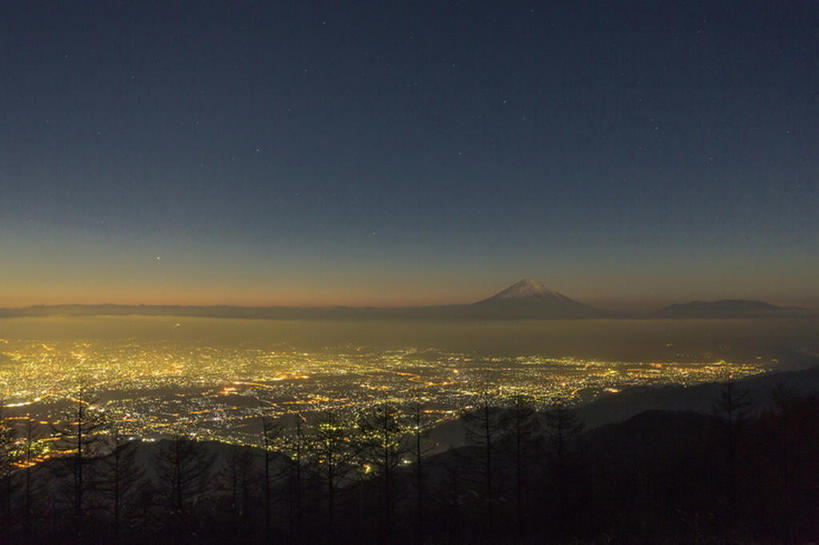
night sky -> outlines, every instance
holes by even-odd
[[[345,2],[44,2],[9,0],[0,7],[0,307],[39,303],[418,304],[474,300],[525,277],[536,277],[571,297],[604,305],[643,304],[692,298],[746,297],[786,303],[819,301],[819,9],[815,2]]]

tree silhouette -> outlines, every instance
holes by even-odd
[[[54,430],[58,435],[61,444],[64,450],[72,454],[64,459],[72,478],[69,485],[69,494],[73,521],[77,538],[81,540],[84,527],[83,520],[85,513],[85,502],[90,480],[87,469],[90,460],[98,453],[95,449],[100,439],[98,433],[101,429],[103,424],[103,414],[94,406],[95,400],[84,386],[80,388],[71,400],[71,404],[58,423],[54,425]]]
[[[423,461],[424,532],[415,534],[415,541],[433,543],[625,543],[809,543],[818,530],[816,492],[819,488],[819,400],[778,389],[770,409],[746,416],[736,460],[743,464],[738,491],[753,490],[755,494],[740,494],[734,533],[720,509],[721,452],[726,446],[722,420],[691,412],[650,411],[621,422],[582,432],[578,417],[565,398],[542,414],[540,431],[528,397],[502,403],[489,395],[475,406],[473,444],[423,458],[419,431],[426,426],[420,404],[404,417],[388,405],[377,406],[357,420],[357,430],[336,413],[319,415],[313,434],[305,434],[297,424],[286,436],[268,435],[268,447],[283,444],[293,463],[283,465],[295,481],[295,466],[322,487],[304,489],[305,528],[296,528],[296,501],[292,501],[291,540],[280,540],[273,511],[272,532],[261,524],[262,452],[246,447],[199,443],[180,433],[159,443],[128,441],[111,425],[96,446],[107,454],[91,461],[81,539],[75,539],[73,517],[61,517],[51,504],[56,481],[50,468],[65,462],[35,435],[35,420],[29,418],[15,445],[14,488],[10,525],[0,526],[0,541],[29,545],[44,543],[115,543],[117,531],[97,534],[96,528],[110,528],[121,511],[120,542],[137,544],[280,543],[371,543],[388,541],[402,545],[414,540],[409,528],[418,517],[417,506],[398,495],[401,484],[417,478],[415,471],[401,471],[394,463],[406,455]],[[494,534],[488,534],[485,483],[487,420],[494,505]],[[274,505],[278,464],[271,448],[268,473]],[[392,532],[382,523],[376,535],[375,516],[368,516],[373,505],[380,517],[392,517]],[[215,476],[208,453],[222,452],[220,471]],[[547,501],[540,507],[532,502],[535,490],[547,490]],[[144,473],[128,469],[137,459],[152,464]],[[359,460],[374,468],[370,475],[353,472]],[[536,455],[543,453],[546,471],[539,472]],[[125,481],[135,475],[155,488]],[[153,494],[163,503],[150,502],[141,503]],[[145,459],[136,449],[156,455]],[[385,483],[385,467],[393,474]],[[216,476],[219,486],[207,485]]]
[[[737,484],[739,476],[738,451],[747,418],[751,411],[753,403],[748,392],[737,388],[732,379],[722,385],[719,396],[713,408],[714,413],[722,423],[724,434],[725,453],[724,496],[727,504],[724,515],[726,520],[724,525],[727,532],[733,532],[737,514]]]
[[[13,464],[16,458],[15,447],[15,429],[6,421],[2,412],[4,405],[0,398],[0,496],[0,502],[2,502],[0,509],[0,519],[3,523],[4,527],[11,524],[12,520],[11,516],[12,496],[12,474]]]
[[[262,443],[264,454],[264,473],[263,480],[264,502],[265,537],[268,542],[271,539],[272,531],[271,512],[272,502],[272,484],[274,476],[271,468],[275,446],[275,442],[280,434],[280,427],[271,420],[267,418],[263,418],[262,423]]]
[[[155,463],[160,482],[160,496],[164,499],[166,507],[173,519],[170,523],[172,531],[181,542],[183,532],[195,533],[195,520],[191,511],[193,502],[210,489],[208,479],[214,459],[194,440],[180,432],[176,432],[162,447],[156,455]]]
[[[428,424],[424,416],[423,405],[419,400],[413,404],[411,417],[412,427],[412,451],[414,468],[413,477],[416,498],[415,507],[415,541],[416,545],[420,545],[424,539],[424,475],[423,460],[424,452],[422,446],[422,439]]]
[[[22,460],[24,465],[24,499],[22,503],[23,512],[21,517],[23,525],[23,537],[26,542],[30,540],[33,528],[32,524],[33,512],[33,491],[32,474],[34,463],[34,444],[35,422],[27,413],[25,420],[26,420],[25,435],[23,446]]]
[[[466,430],[467,441],[481,448],[482,454],[482,461],[478,464],[483,484],[483,503],[485,507],[485,517],[484,522],[486,530],[485,537],[491,540],[494,533],[495,483],[495,475],[494,458],[498,440],[502,432],[500,424],[500,412],[495,405],[496,397],[488,392],[483,392],[478,396],[475,408],[464,413],[462,417]]]
[[[136,462],[136,446],[122,432],[119,421],[112,419],[107,422],[106,447],[110,452],[98,461],[99,473],[96,480],[97,490],[110,510],[113,542],[118,544],[121,540],[123,512],[128,508],[126,501],[133,495],[144,475],[144,470]]]
[[[509,407],[501,416],[501,424],[505,437],[505,443],[511,451],[514,466],[515,482],[515,524],[514,537],[516,543],[520,542],[524,521],[524,491],[528,474],[529,464],[533,455],[532,445],[539,427],[533,401],[529,396],[518,395],[513,398]]]
[[[568,399],[558,398],[544,415],[544,424],[549,448],[548,452],[552,461],[550,471],[555,481],[557,494],[557,521],[560,528],[565,529],[568,525],[570,512],[569,497],[570,485],[576,477],[575,454],[575,447],[583,427],[575,411],[570,405]]]
[[[733,468],[736,460],[738,436],[744,423],[752,409],[753,402],[747,390],[739,390],[732,380],[723,384],[717,401],[714,406],[714,411],[723,422],[725,426],[727,459],[729,467]]]
[[[254,470],[254,461],[252,452],[246,448],[236,445],[230,445],[228,450],[222,475],[223,489],[227,491],[229,500],[230,534],[233,539],[245,541],[249,536],[251,508],[253,501],[253,485],[259,481],[258,476]],[[265,457],[266,469],[269,469],[268,452],[265,448]],[[262,480],[269,486],[271,477],[265,475]]]
[[[341,484],[349,474],[351,462],[355,455],[355,445],[350,435],[351,426],[346,422],[333,410],[327,410],[314,428],[313,447],[314,454],[323,468],[326,496],[326,515],[327,537],[330,543],[334,543],[336,539],[336,507],[337,497]]]
[[[305,432],[305,418],[300,414],[295,414],[293,419],[294,423],[286,439],[286,448],[290,452],[292,461],[291,467],[290,490],[291,494],[290,511],[290,530],[293,542],[297,545],[302,544],[304,533],[303,523],[304,519],[304,476],[307,459],[308,439]]]
[[[364,461],[369,467],[373,468],[382,481],[380,509],[380,543],[390,543],[393,538],[395,491],[395,474],[403,456],[407,451],[404,438],[408,430],[396,407],[390,404],[382,405],[362,414],[359,420],[361,454]]]

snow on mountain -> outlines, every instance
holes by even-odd
[[[523,279],[493,296],[489,299],[517,299],[531,297],[564,297],[558,293],[548,289],[542,282],[534,279]]]
[[[542,282],[532,279],[524,279],[488,298],[470,305],[471,313],[477,317],[520,318],[572,318],[591,317],[597,315],[599,311],[569,298],[546,287]]]

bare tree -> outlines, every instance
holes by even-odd
[[[2,413],[3,403],[0,399],[0,493],[2,497],[0,500],[2,503],[0,519],[4,522],[4,527],[11,523],[11,517],[12,475],[12,470],[15,459],[15,429],[4,418]]]
[[[416,499],[415,512],[415,539],[416,545],[420,545],[423,541],[424,537],[424,483],[422,439],[428,424],[424,417],[423,404],[419,401],[413,405],[412,412],[412,451],[414,467],[414,483]]]
[[[390,543],[392,538],[394,519],[395,487],[394,477],[402,456],[408,451],[403,439],[408,431],[405,424],[401,422],[400,415],[396,407],[390,404],[384,404],[363,414],[359,419],[359,428],[361,432],[361,439],[360,443],[364,461],[372,467],[380,477],[382,482],[382,500],[380,504],[381,524],[381,543]]]
[[[485,508],[486,537],[490,539],[494,531],[495,483],[495,473],[494,460],[496,445],[501,433],[500,418],[500,413],[496,405],[496,399],[494,395],[488,392],[484,392],[479,395],[475,408],[463,414],[463,421],[466,428],[467,441],[480,447],[483,453],[483,461],[480,465],[483,484],[483,497]]]
[[[178,431],[162,447],[158,453],[155,460],[160,483],[165,487],[160,489],[160,494],[166,502],[167,507],[174,520],[172,527],[175,532],[180,532],[188,528],[193,520],[191,509],[194,500],[203,495],[209,488],[208,478],[214,460],[196,441]]]
[[[285,438],[286,448],[289,452],[292,459],[290,485],[291,498],[290,505],[290,529],[292,542],[298,545],[302,543],[304,535],[303,523],[304,519],[304,480],[305,466],[308,444],[308,439],[305,432],[305,417],[300,414],[294,414],[294,424]]]
[[[515,543],[520,542],[524,516],[524,490],[526,482],[529,464],[532,456],[532,443],[539,428],[533,401],[529,396],[518,395],[513,398],[510,407],[502,414],[501,423],[504,433],[510,439],[506,443],[511,447],[515,473]]]
[[[558,510],[557,515],[559,523],[564,526],[567,524],[567,517],[569,513],[569,487],[574,475],[574,457],[576,444],[583,427],[575,411],[570,405],[568,399],[560,398],[553,403],[551,407],[546,413],[544,421],[552,460],[552,473],[556,481],[556,488],[558,495]]]
[[[355,454],[354,443],[351,437],[351,427],[332,409],[322,415],[321,419],[315,427],[313,441],[314,453],[318,458],[319,464],[323,466],[327,505],[327,535],[330,543],[335,543],[335,513],[338,490],[349,473],[351,462]]]
[[[35,422],[27,413],[26,418],[26,427],[22,458],[24,462],[24,491],[23,512],[22,516],[24,541],[29,542],[32,533],[33,503],[33,492],[31,475],[34,462],[34,442]]]
[[[280,433],[280,427],[267,417],[262,420],[262,442],[264,453],[264,477],[263,484],[265,508],[264,507],[265,527],[265,535],[268,542],[271,538],[272,526],[271,522],[272,484],[273,476],[271,468],[276,439]]]
[[[714,411],[724,424],[726,433],[726,449],[729,465],[732,465],[736,458],[737,442],[737,434],[750,413],[753,403],[748,392],[737,388],[732,379],[723,385],[718,399],[714,406]]]
[[[242,540],[243,537],[247,538],[247,533],[250,527],[249,520],[253,494],[252,489],[254,483],[258,481],[255,474],[252,454],[249,449],[235,445],[230,445],[226,460],[226,465],[221,476],[230,498],[231,535],[238,540]],[[265,450],[266,463],[269,455]]]
[[[752,408],[752,401],[748,392],[737,388],[731,379],[722,386],[718,399],[714,406],[714,412],[724,425],[726,440],[726,455],[729,471],[734,472],[737,453],[738,435]]]
[[[101,414],[94,405],[94,400],[89,394],[85,387],[81,387],[73,398],[71,406],[65,411],[61,420],[54,426],[54,430],[58,435],[63,448],[72,454],[66,459],[72,479],[70,485],[70,500],[75,527],[78,534],[82,531],[83,525],[81,521],[85,513],[85,498],[89,483],[89,476],[86,469],[90,460],[95,454],[94,448],[100,438],[98,434],[103,423]]]
[[[725,443],[725,466],[724,481],[726,506],[724,515],[726,520],[724,526],[728,532],[733,532],[737,515],[737,491],[738,471],[737,454],[743,428],[752,407],[752,401],[748,392],[737,388],[732,379],[722,385],[718,399],[713,407],[713,412],[722,424]]]
[[[110,509],[113,539],[114,543],[120,543],[121,537],[123,511],[126,506],[126,501],[133,492],[144,475],[144,471],[136,462],[136,448],[123,433],[116,419],[108,422],[107,447],[109,453],[100,460],[101,472],[97,479],[98,491]]]

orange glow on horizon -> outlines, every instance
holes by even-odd
[[[206,295],[197,293],[146,293],[136,292],[127,294],[105,295],[83,292],[37,296],[33,295],[14,295],[0,293],[0,308],[21,308],[42,305],[103,305],[107,304],[124,305],[217,306],[264,307],[327,307],[338,306],[361,307],[396,307],[438,305],[470,303],[480,299],[480,295],[472,297],[467,296],[456,297],[440,295],[418,294],[387,295],[371,294],[366,295],[352,292],[338,293],[305,293],[300,291],[287,294],[251,293]]]

